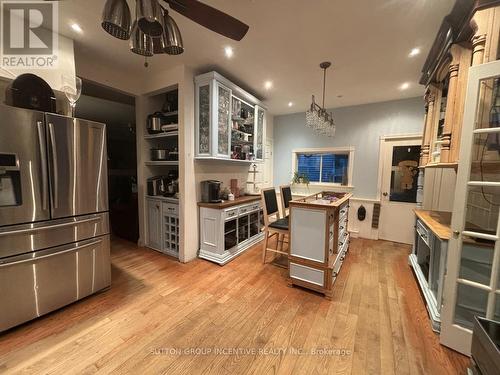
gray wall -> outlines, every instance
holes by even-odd
[[[274,186],[289,183],[292,175],[291,166],[292,149],[300,148],[355,146],[353,175],[354,195],[359,198],[375,199],[377,192],[379,152],[379,141],[381,136],[395,134],[421,133],[423,131],[424,105],[422,97],[408,99],[339,108],[332,110],[336,124],[336,136],[332,138],[315,135],[313,131],[305,126],[305,113],[299,113],[274,117]]]

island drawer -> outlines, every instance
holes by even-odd
[[[290,276],[291,278],[309,283],[323,287],[324,285],[324,277],[325,271],[323,270],[311,267],[301,264],[290,262]]]

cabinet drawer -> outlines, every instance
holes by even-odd
[[[342,221],[343,222],[347,220],[348,213],[348,210],[346,209],[344,210],[340,210],[339,215],[339,225]]]
[[[251,211],[252,211],[252,205],[247,205],[239,207],[238,212],[239,215],[242,215]]]
[[[338,242],[340,248],[342,243],[342,246],[348,235],[348,234],[347,230],[344,229],[343,231],[339,233]]]
[[[341,232],[347,230],[347,226],[348,222],[347,219],[346,219],[339,221],[339,230],[338,228],[339,232]]]
[[[21,255],[16,257],[5,258],[0,267],[0,296],[2,296],[2,313],[0,317],[0,332],[21,323],[48,313],[109,286],[111,282],[110,249],[109,235],[105,235],[88,240]]]
[[[239,209],[237,208],[234,208],[230,209],[224,210],[223,217],[224,215],[224,220],[232,219],[237,217]]]
[[[251,205],[250,204],[251,210],[251,211],[258,210],[260,210],[261,206],[261,204],[262,203],[258,202],[256,203],[255,203]]]
[[[162,211],[165,216],[165,214],[172,215],[178,215],[178,213],[179,209],[177,204],[162,202]]]
[[[324,271],[319,269],[314,268],[300,264],[290,262],[290,277],[299,280],[303,281],[323,287],[324,285]]]
[[[345,253],[341,253],[338,257],[334,265],[332,273],[332,277],[335,278],[338,276],[339,272],[345,258]]]

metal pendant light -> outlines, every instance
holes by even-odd
[[[154,37],[160,37],[163,32],[163,16],[160,5],[157,0],[137,0],[136,5],[136,14],[138,27],[147,35]]]
[[[163,8],[164,26],[164,31],[161,37],[157,37],[153,38],[153,50],[154,54],[161,54],[166,53],[171,55],[175,55],[182,54],[184,51],[182,37],[179,29],[176,23],[170,15],[169,15],[167,10]]]
[[[182,54],[184,51],[182,36],[178,27],[176,23],[172,17],[165,10],[164,17],[164,31],[163,36],[165,45],[164,49],[167,54],[174,55]]]
[[[166,53],[165,50],[165,45],[163,36],[159,37],[156,37],[152,38],[153,52],[156,56],[158,54],[162,54]]]
[[[131,28],[131,13],[126,0],[107,0],[102,15],[102,26],[105,31],[114,37],[122,40],[126,40],[130,38]]]
[[[149,35],[144,34],[138,26],[138,22],[135,20],[132,29],[130,44],[130,49],[132,52],[142,56],[150,57],[153,56],[153,50],[152,39]]]

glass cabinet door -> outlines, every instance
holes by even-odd
[[[435,110],[437,111],[436,116],[436,120],[432,138],[432,143],[430,153],[430,159],[432,163],[439,163],[441,160],[441,148],[443,141],[443,136],[448,99],[449,75],[447,75],[441,85],[440,94],[436,103],[437,106]]]
[[[232,98],[231,90],[222,85],[217,83],[217,150],[218,156],[230,157],[229,150],[231,118],[231,96]]]
[[[237,240],[237,220],[235,217],[235,219],[227,221],[224,224],[224,250],[228,250],[236,246],[238,241]]]
[[[265,112],[263,108],[256,106],[256,118],[255,141],[255,147],[254,145],[255,153],[255,160],[263,160],[263,156],[264,150],[263,151],[264,132],[264,128]]]
[[[474,316],[479,316],[494,319],[500,315],[500,222],[499,218],[500,196],[500,124],[497,110],[500,106],[500,61],[476,66],[470,68],[462,135],[454,210],[452,220],[453,235],[449,242],[447,274],[445,287],[442,320],[441,342],[462,353],[469,354]]]
[[[210,118],[211,114],[210,107],[210,84],[206,84],[198,87],[198,120],[198,155],[210,155],[210,144],[211,140],[210,131]]]
[[[246,241],[249,237],[249,215],[245,215],[238,218],[238,243],[240,243]]]
[[[260,233],[259,213],[257,210],[256,212],[252,212],[250,215],[250,237],[252,237]]]

